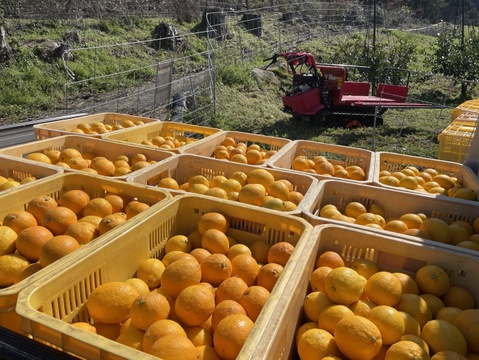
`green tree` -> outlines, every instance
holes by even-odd
[[[405,39],[391,34],[388,42],[377,42],[375,48],[373,48],[369,38],[361,35],[346,39],[340,44],[332,56],[331,62],[357,65],[362,66],[369,67],[368,76],[368,80],[374,84],[381,82],[386,82],[394,84],[406,83],[407,72],[397,70],[401,69],[407,70],[417,57],[415,45],[409,42]],[[354,73],[349,73],[354,77]]]
[[[434,52],[431,57],[430,61],[432,64],[432,71],[439,74],[452,77],[456,79],[460,79],[461,87],[461,97],[464,101],[469,98],[471,90],[477,85],[476,82],[479,75],[479,63],[477,57],[479,53],[479,32],[473,28],[472,28],[463,36],[456,30],[446,31],[440,34],[437,39]]]

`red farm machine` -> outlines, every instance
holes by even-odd
[[[284,52],[275,55],[264,61],[272,61],[265,67],[267,68],[281,57],[285,59],[288,66],[288,70],[292,75],[292,85],[285,93],[282,99],[285,112],[290,113],[295,118],[318,119],[326,125],[354,127],[378,125],[382,124],[382,114],[389,108],[418,108],[431,107],[427,104],[407,102],[408,86],[404,85],[379,84],[374,95],[371,94],[371,86],[370,82],[347,81],[346,66],[317,64],[313,55],[305,52]]]

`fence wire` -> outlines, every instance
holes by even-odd
[[[353,2],[312,2],[291,3],[248,10],[216,6],[215,11],[204,12],[205,30],[179,34],[173,30],[166,36],[148,40],[70,49],[71,59],[65,58],[65,91],[64,105],[66,113],[119,112],[209,126],[217,111],[216,77],[219,71],[233,64],[249,67],[260,58],[265,58],[282,51],[299,50],[313,40],[334,38],[353,33],[370,35],[372,29],[373,8]],[[427,145],[436,142],[437,135],[450,123],[449,98],[439,101],[421,97],[411,90],[408,101],[432,104],[437,109],[432,110],[427,128],[418,130],[423,133],[425,141],[419,156],[436,156]],[[414,125],[414,110],[396,109],[389,112],[388,126],[371,130],[371,150],[380,150],[391,142],[382,143],[381,131],[396,132],[396,152],[411,153],[411,149],[405,149],[401,143],[402,139]],[[439,83],[446,89],[451,89],[458,80],[424,74],[418,73],[411,78],[412,85],[426,82]],[[390,29],[388,13],[382,12],[379,21],[382,28]],[[152,62],[141,58],[141,53],[157,52],[159,60]],[[127,65],[121,59],[133,56],[139,57],[136,66]],[[75,76],[86,63],[91,64],[89,73],[81,75],[81,80]],[[424,33],[438,30],[437,26],[409,29]],[[116,64],[105,64],[105,54],[116,55]],[[187,44],[198,43],[204,44],[195,51]]]

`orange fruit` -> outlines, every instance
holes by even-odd
[[[112,205],[112,213],[122,212],[124,209],[125,203],[124,198],[119,195],[115,194],[108,194],[103,197]]]
[[[18,234],[23,230],[31,226],[37,225],[37,222],[34,216],[30,212],[24,211],[13,211],[4,216],[2,223],[3,226],[7,226],[13,230]]]
[[[35,225],[36,226],[31,226],[23,230],[19,233],[15,243],[16,249],[18,253],[28,259],[29,261],[34,262],[38,261],[40,253],[41,248],[43,244],[53,237],[51,231],[46,228],[41,226]]]
[[[310,168],[310,164],[307,157],[303,155],[297,155],[293,160],[291,164],[291,168],[292,170],[303,171],[308,170],[306,169]]]
[[[121,324],[120,323],[114,324],[106,324],[98,322],[96,322],[92,325],[95,329],[97,334],[114,341],[119,337],[120,333]]]
[[[449,243],[452,239],[452,234],[448,224],[444,220],[437,218],[427,218],[420,224],[419,229],[427,233],[431,240],[440,242],[445,243]]]
[[[177,322],[173,320],[169,319],[162,319],[154,322],[147,328],[144,334],[142,343],[143,347],[143,351],[150,353],[150,349],[154,342],[164,336],[173,334],[182,336],[186,338],[187,336],[185,331],[181,325]]]
[[[197,326],[203,323],[212,315],[215,308],[215,299],[213,293],[207,288],[198,284],[189,286],[183,289],[176,298],[175,305],[175,313],[183,324],[190,326]]]
[[[190,254],[191,255],[201,264],[202,261],[211,254],[209,251],[200,247],[198,248],[196,248],[191,251]]]
[[[341,354],[332,335],[328,332],[322,329],[317,328],[313,328],[305,331],[298,340],[298,344],[297,348],[298,352],[300,358],[305,360],[312,359],[322,359],[328,356],[340,356]]]
[[[182,290],[189,286],[199,284],[201,280],[201,268],[197,261],[186,259],[180,259],[167,266],[163,272],[160,281],[162,290],[167,294],[175,298],[179,295]]]
[[[96,171],[99,175],[106,176],[113,176],[116,170],[116,168],[114,164],[111,160],[105,159],[100,159],[91,163],[91,168]]]
[[[404,222],[407,225],[408,229],[419,229],[420,225],[421,224],[423,220],[422,221],[421,217],[416,214],[410,213],[408,213],[403,215],[398,219]]]
[[[63,235],[68,235],[76,239],[80,245],[88,243],[96,238],[99,234],[96,226],[89,222],[83,221],[77,221],[69,226],[65,231]]]
[[[70,208],[59,206],[54,208],[47,210],[44,214],[41,224],[45,227],[49,229],[54,235],[60,235],[64,234],[68,227],[76,222],[77,222],[77,216]]]
[[[235,162],[243,164],[248,164],[248,160],[245,155],[241,153],[238,153],[233,155],[228,159],[232,162]]]
[[[259,271],[257,275],[256,280],[257,285],[262,286],[270,292],[273,290],[274,286],[278,280],[283,270],[283,266],[275,263],[269,263],[262,266]]]
[[[450,286],[448,290],[442,298],[446,306],[450,306],[459,308],[463,310],[471,309],[475,308],[475,301],[473,296],[470,291],[464,288],[457,286]]]
[[[238,301],[240,305],[242,305],[245,310],[247,315],[252,321],[256,321],[263,307],[270,296],[270,292],[266,289],[260,286],[254,285],[248,287],[243,293],[241,298]]]
[[[215,287],[219,286],[223,281],[231,276],[232,272],[232,266],[231,262],[226,255],[222,254],[214,253],[207,257],[202,261],[200,265],[201,269],[201,281],[209,283]]]
[[[402,340],[397,342],[389,347],[386,352],[385,359],[390,360],[405,360],[410,359],[425,360],[429,360],[430,358],[427,352],[418,344],[412,341],[408,340]]]
[[[161,260],[154,258],[150,258],[142,261],[138,266],[136,276],[147,284],[150,289],[153,289],[159,287],[161,283],[161,278],[165,270],[165,266]]]
[[[283,181],[279,180],[275,180],[266,188],[267,190],[268,195],[278,198],[284,201],[288,200],[289,195],[290,191],[289,186]]]
[[[146,331],[148,327],[156,321],[168,318],[170,307],[168,300],[164,296],[157,292],[148,292],[148,293],[139,295],[133,302],[130,312],[131,321],[133,325],[141,330]]]
[[[203,346],[213,346],[212,333],[203,326],[189,326],[184,328],[188,339],[196,346],[194,347]]]
[[[41,265],[37,262],[36,263],[32,263],[22,269],[20,273],[18,273],[15,279],[14,283],[18,283],[32,275],[42,269]]]
[[[200,346],[196,346],[196,347],[198,354],[198,360],[221,360],[221,359],[214,349],[214,347],[206,345],[202,345]]]
[[[240,182],[238,180],[230,178],[231,179],[227,179],[220,184],[219,187],[223,190],[228,193],[234,192],[238,192],[241,190],[242,186]]]
[[[247,160],[247,163],[253,165],[254,165],[263,159],[262,153],[259,151],[255,149],[250,149],[252,150],[247,151],[245,155]]]
[[[379,271],[378,266],[373,261],[363,258],[355,258],[350,265],[351,268],[358,272],[358,274],[359,274],[367,279]]]
[[[464,336],[468,346],[468,349],[470,352],[479,353],[479,333],[478,329],[479,319],[479,309],[467,309],[458,314],[453,320],[453,324]]]
[[[256,261],[253,257],[246,254],[240,254],[231,260],[232,269],[231,276],[237,276],[241,278],[248,286],[252,286],[256,283],[256,279],[259,271],[258,265]]]
[[[193,230],[188,236],[188,238],[191,244],[192,249],[201,248],[201,242],[202,234],[197,230]]]
[[[54,262],[78,249],[80,246],[76,239],[70,236],[66,235],[58,235],[51,238],[45,242],[41,248],[39,255],[39,262],[42,267],[46,267]]]
[[[81,152],[73,148],[63,148],[65,149],[61,150],[59,157],[59,161],[65,162],[68,163],[68,161],[72,158],[82,157],[82,156]]]
[[[268,255],[268,263],[276,263],[281,265],[284,267],[294,250],[294,245],[288,242],[279,242],[274,244],[269,248]]]
[[[129,202],[128,202],[126,206],[125,207],[125,211],[127,220],[131,219],[131,218],[140,213],[146,210],[151,206],[146,203],[140,201],[134,200]]]
[[[98,197],[92,199],[87,203],[82,212],[83,216],[87,216],[92,215],[98,216],[102,218],[113,213],[113,208],[110,202],[104,198]]]
[[[450,281],[448,276],[446,272],[440,267],[436,265],[431,264],[420,267],[417,271],[415,276],[415,280],[421,293],[424,292],[432,294],[438,296],[443,296],[448,290],[450,286]]]
[[[215,229],[225,233],[228,231],[229,226],[229,222],[223,214],[216,212],[209,212],[202,215],[198,221],[198,230],[202,236],[208,229]]]
[[[261,184],[266,189],[268,189],[269,185],[273,182],[275,181],[274,176],[267,170],[262,168],[258,168],[253,170],[248,173],[247,182],[247,184]]]
[[[238,302],[241,297],[243,293],[248,287],[245,281],[241,278],[237,276],[233,276],[229,278],[224,280],[217,288],[215,292],[215,299],[216,305],[226,300],[233,300]]]
[[[179,359],[186,360],[197,360],[198,353],[194,344],[186,337],[179,335],[172,334],[161,337],[153,343],[149,351],[150,354],[164,360],[175,360]]]
[[[314,291],[307,294],[303,302],[303,310],[305,315],[309,321],[317,322],[319,317],[320,312],[327,307],[334,304],[332,300],[328,296],[325,292],[318,291]]]
[[[467,346],[466,339],[456,326],[444,320],[435,319],[426,323],[422,329],[421,335],[422,339],[426,342],[430,349],[431,353],[434,353],[447,350],[454,351],[464,356],[467,354]]]
[[[176,261],[182,259],[187,259],[197,261],[197,260],[194,256],[189,253],[187,253],[177,250],[170,252],[166,254],[165,255],[161,260],[164,265],[167,266]]]
[[[41,195],[35,197],[27,203],[26,211],[30,212],[34,216],[38,223],[40,223],[46,210],[57,207],[58,205],[57,201],[53,197],[46,195]]]
[[[325,281],[326,277],[332,269],[331,267],[325,266],[320,266],[313,271],[311,275],[310,282],[310,287],[312,291],[325,291]]]
[[[408,230],[408,226],[403,221],[399,220],[391,220],[387,222],[384,228],[384,230],[393,232],[398,233],[403,233]]]
[[[179,185],[177,181],[174,179],[170,177],[167,177],[162,179],[158,182],[157,186],[165,188],[177,190],[179,189]]]
[[[347,316],[340,320],[336,325],[334,336],[337,346],[343,355],[351,359],[372,359],[378,354],[381,349],[382,343],[381,333],[375,324],[362,316],[353,315],[351,316]]]
[[[334,269],[326,276],[325,283],[325,291],[329,298],[336,303],[348,306],[361,298],[363,291],[363,283],[359,274],[354,270],[347,267],[339,267]]]
[[[432,315],[428,305],[426,301],[418,295],[414,294],[402,294],[399,303],[396,304],[395,308],[399,311],[405,312],[411,315],[416,319],[419,324],[421,328],[429,321],[432,320]]]
[[[246,312],[242,305],[236,301],[232,300],[224,300],[216,305],[212,315],[212,326],[214,330],[217,327],[218,323],[227,316],[234,314],[241,314],[246,315]]]
[[[328,267],[332,269],[338,267],[346,266],[345,265],[344,261],[342,258],[339,254],[333,251],[325,251],[317,257],[315,264],[315,268],[318,268],[324,266]]]
[[[21,272],[29,265],[29,261],[24,257],[16,253],[12,254],[7,254],[0,256],[0,287],[7,287],[13,285]]]
[[[227,359],[234,360],[238,355],[254,325],[253,321],[248,316],[241,314],[233,314],[222,319],[218,324],[214,332],[213,337],[214,348],[221,358],[227,360]]]
[[[101,235],[122,224],[126,221],[126,218],[122,216],[117,213],[113,214],[107,215],[106,216],[102,218],[102,219],[98,225],[98,234]]]
[[[358,202],[349,202],[346,206],[344,212],[346,216],[352,217],[355,219],[360,215],[367,212],[366,208],[362,203]]]
[[[89,315],[96,321],[108,324],[114,324],[124,322],[129,316],[132,304],[139,295],[138,291],[131,285],[124,282],[107,282],[94,289],[88,298],[86,305]]]
[[[229,248],[229,241],[227,236],[221,231],[214,228],[206,230],[203,234],[201,242],[203,248],[211,252],[211,253],[215,253],[226,254]]]
[[[327,331],[331,334],[334,334],[334,332],[336,325],[343,317],[348,316],[354,315],[353,311],[344,305],[335,304],[327,307],[322,310],[319,315],[318,322],[318,327]]]
[[[81,222],[88,222],[92,224],[97,228],[102,219],[101,217],[93,215],[88,215],[90,216],[85,216],[79,219],[78,221]]]
[[[383,344],[390,345],[400,340],[405,330],[405,326],[403,318],[401,314],[394,308],[390,306],[386,305],[379,305],[373,308],[372,308],[367,317],[371,321],[377,326],[380,331],[383,343]]]
[[[365,288],[365,292],[369,300],[373,301],[376,305],[384,305],[395,306],[400,300],[402,292],[402,285],[397,276],[389,272],[385,271],[381,271],[376,273],[369,277],[366,284]]]
[[[249,183],[244,186],[241,189],[238,193],[238,198],[239,202],[240,202],[252,205],[260,206],[264,203],[266,196],[266,188],[261,184],[255,183],[253,184]]]
[[[50,159],[50,163],[54,164],[58,162],[60,157],[61,152],[59,150],[53,149],[49,149],[44,151],[44,154]]]

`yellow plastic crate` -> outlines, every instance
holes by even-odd
[[[200,145],[209,143],[211,136],[222,131],[219,129],[208,127],[174,122],[158,122],[138,127],[133,127],[126,130],[116,132],[116,133],[105,134],[102,138],[116,141],[132,143],[149,148],[156,148],[149,145],[141,144],[145,141],[149,141],[157,136],[171,137],[185,144],[176,148],[168,149],[161,149],[164,150],[171,151],[175,153],[179,153],[186,149]]]
[[[85,174],[63,173],[51,178],[47,181],[43,181],[4,195],[0,195],[0,204],[2,204],[0,212],[0,219],[4,218],[8,213],[25,209],[29,201],[40,195],[48,195],[58,200],[61,195],[69,190],[76,189],[82,190],[89,194],[90,198],[101,197],[108,193],[113,193],[128,196],[150,204],[151,208],[122,224],[117,228],[124,228],[139,220],[149,212],[154,211],[160,207],[166,205],[172,198],[170,193],[161,189],[147,188],[122,181],[103,178]],[[18,283],[5,288],[0,288],[0,325],[20,333],[20,320],[13,311],[19,292],[30,283],[45,276],[56,273],[64,269],[65,263],[76,253],[73,253],[57,261]],[[107,240],[106,233],[76,251],[83,256]]]
[[[309,290],[309,281],[312,273],[315,268],[315,261],[318,255],[326,251],[334,251],[342,255],[348,265],[356,258],[365,258],[376,263],[381,271],[398,272],[404,272],[414,277],[417,270],[422,266],[431,264],[441,267],[448,273],[451,285],[463,287],[471,292],[477,305],[479,302],[479,289],[476,285],[476,279],[479,274],[479,260],[465,255],[423,244],[416,243],[367,231],[362,231],[344,226],[324,225],[315,227],[309,241],[311,246],[306,248],[302,258],[302,262],[298,264],[279,301],[267,330],[251,350],[254,358],[260,358],[282,360],[298,358],[295,342],[295,333],[304,320],[302,310],[304,299]]]
[[[62,150],[66,148],[74,148],[83,153],[91,152],[97,156],[102,156],[113,161],[120,155],[125,155],[129,157],[139,153],[144,154],[148,160],[152,160],[160,162],[175,155],[171,152],[145,148],[129,144],[123,144],[116,142],[107,140],[88,137],[77,135],[65,135],[49,139],[45,139],[1,149],[0,154],[3,154],[23,158],[29,154],[35,152],[41,152],[51,149]],[[130,174],[119,176],[112,176],[107,178],[124,180]],[[72,172],[81,173],[84,171],[67,168],[62,168],[66,172]],[[36,163],[33,161],[24,159],[25,162]],[[134,171],[137,172],[142,172],[145,168]],[[61,168],[55,165],[52,165],[56,168]]]
[[[52,176],[63,173],[63,169],[45,164],[37,164],[25,161],[17,158],[4,155],[0,155],[0,176],[7,178],[17,179],[20,181],[33,176],[37,180],[23,184],[18,187],[2,190],[0,190],[0,195],[4,195],[12,191],[17,191],[27,185],[30,184],[47,179]]]
[[[50,138],[65,135],[73,135],[76,133],[72,131],[78,124],[85,123],[89,125],[95,122],[100,122],[106,125],[122,125],[126,120],[130,120],[135,123],[139,122],[144,124],[156,122],[160,121],[156,119],[116,113],[99,113],[97,114],[81,116],[71,119],[38,124],[33,126],[35,138],[38,140]],[[83,136],[90,137],[102,138],[105,134],[82,134]],[[114,130],[108,133],[115,133],[123,131],[126,129]],[[142,126],[143,125],[138,125],[134,127]]]
[[[155,165],[141,173],[133,174],[127,178],[128,182],[152,186],[157,186],[159,182],[162,178],[169,177],[174,178],[180,185],[188,181],[189,177],[200,174],[205,176],[209,181],[219,174],[229,178],[234,172],[241,171],[247,174],[258,167],[252,165],[242,164],[195,155],[181,154],[160,164]],[[267,169],[274,176],[275,180],[284,179],[289,181],[293,184],[294,190],[303,194],[303,199],[294,211],[280,212],[292,215],[300,215],[303,207],[311,195],[312,197],[317,184],[317,180],[306,174],[297,174],[292,172],[276,169]],[[183,190],[168,190],[174,195],[186,194]]]
[[[186,153],[210,157],[214,156],[213,152],[217,146],[221,145],[225,138],[230,137],[234,139],[237,143],[241,142],[249,146],[253,144],[256,144],[266,151],[278,151],[291,142],[291,140],[277,137],[234,131],[224,131],[214,137],[212,141],[188,147],[181,151],[182,153]]]
[[[305,156],[309,159],[313,159],[314,156],[325,156],[333,165],[338,164],[344,166],[356,165],[362,168],[366,176],[365,180],[355,180],[341,179],[345,181],[352,181],[356,183],[372,183],[373,177],[375,153],[371,151],[357,148],[316,142],[303,140],[294,140],[284,147],[269,159],[267,165],[273,168],[287,169],[296,173],[304,173],[296,170],[291,170],[291,166],[295,158],[301,155]],[[311,173],[307,174],[313,176],[319,180],[324,180],[329,179],[332,177]]]
[[[22,318],[22,328],[35,339],[45,341],[63,350],[88,359],[155,359],[157,358],[100,336],[75,329],[70,323],[76,321],[90,321],[85,304],[90,293],[101,284],[111,281],[123,281],[134,276],[137,268],[141,261],[153,257],[161,259],[164,255],[164,249],[167,239],[176,234],[187,234],[197,229],[197,223],[202,214],[213,211],[222,213],[228,218],[230,225],[229,235],[243,243],[249,245],[258,240],[273,244],[284,240],[296,246],[292,254],[261,313],[256,321],[253,329],[245,345],[249,349],[254,349],[271,319],[271,314],[277,306],[277,301],[283,293],[295,264],[303,261],[298,257],[307,246],[313,227],[303,219],[253,207],[194,195],[187,195],[174,198],[169,204],[122,233],[117,233],[114,239],[82,258],[78,257],[62,272],[32,283],[20,294],[16,310]],[[259,359],[243,352],[242,358]]]
[[[385,170],[391,172],[400,171],[410,165],[416,167],[420,172],[427,168],[432,168],[438,171],[438,173],[457,178],[459,183],[464,187],[470,188],[476,192],[476,200],[479,200],[479,180],[469,167],[453,162],[419,157],[399,154],[386,152],[376,152],[376,161],[373,180],[374,185],[391,189],[397,189],[410,192],[417,194],[418,192],[414,190],[410,190],[383,184],[379,180],[379,173]],[[420,193],[435,197],[441,196],[427,193]],[[465,200],[450,198],[459,201],[468,201]]]
[[[438,135],[439,146],[438,153],[438,158],[441,160],[451,161],[461,163],[463,163],[468,153],[476,127],[477,118],[477,114],[465,113],[456,118],[449,126]]]
[[[314,196],[310,197],[303,210],[303,215],[313,226],[330,223],[344,225],[342,221],[321,217],[318,212],[326,204],[334,204],[340,212],[344,214],[344,209],[349,202],[356,201],[362,203],[367,209],[373,202],[384,209],[384,219],[397,218],[406,213],[422,213],[429,217],[440,218],[449,224],[456,220],[463,220],[472,224],[475,218],[479,216],[479,206],[473,202],[464,202],[454,201],[446,197],[440,197],[434,198],[429,196],[392,189],[388,189],[364,184],[354,184],[350,182],[331,180],[321,181]],[[413,241],[443,248],[479,257],[479,252],[451,245],[393,232],[373,229],[382,233],[390,234]],[[368,227],[348,223],[349,226],[361,229],[371,229]]]

